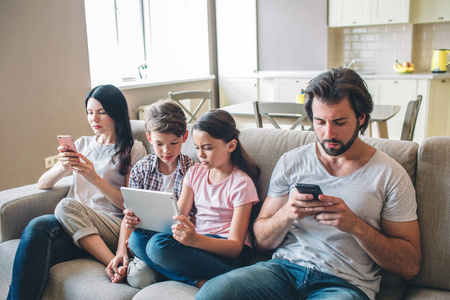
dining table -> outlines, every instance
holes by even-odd
[[[378,137],[388,139],[388,132],[387,121],[396,115],[400,111],[401,107],[400,105],[387,105],[375,104],[371,115],[371,119],[368,128],[368,132],[369,136],[372,136],[372,123],[376,124],[378,131]],[[249,101],[220,107],[220,109],[227,111],[235,118],[236,122],[245,123],[253,123],[256,127],[256,123],[253,102]],[[292,114],[278,114],[274,115],[270,115],[281,124],[292,124],[299,117]],[[310,118],[306,118],[298,125],[305,126],[311,126]],[[267,123],[264,119],[263,123]]]

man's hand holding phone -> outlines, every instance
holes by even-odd
[[[286,205],[288,219],[296,220],[311,216],[316,216],[317,212],[312,210],[315,208],[322,207],[328,205],[318,199],[318,195],[322,194],[320,187],[316,185],[312,185],[300,184],[298,183],[295,190],[290,193],[288,201]]]
[[[324,195],[318,185],[297,183],[296,186],[298,192],[308,196],[313,199],[305,209],[308,212],[321,224],[333,226],[342,231],[350,233],[354,229],[358,219],[359,219],[349,208],[341,198]],[[314,205],[313,202],[316,203],[318,199],[319,201],[318,205]],[[318,198],[322,194],[321,199]]]

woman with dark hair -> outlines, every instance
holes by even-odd
[[[221,110],[210,110],[199,118],[193,127],[192,134],[200,163],[190,167],[184,178],[182,190],[178,203],[181,215],[173,218],[179,222],[172,226],[172,233],[155,233],[145,245],[145,255],[141,258],[152,268],[168,278],[199,287],[203,285],[206,280],[247,264],[252,245],[249,230],[249,224],[252,206],[259,201],[257,191],[254,182],[258,181],[260,173],[259,167],[249,159],[239,140],[239,133],[234,120],[228,112]],[[194,205],[197,211],[195,217],[195,225],[187,218]],[[134,245],[130,242],[130,249],[135,253]]]
[[[35,218],[28,225],[22,234],[14,262],[13,275],[8,299],[40,299],[43,294],[50,269],[54,264],[86,256],[90,254],[106,265],[114,258],[124,207],[120,187],[127,185],[131,167],[147,153],[141,141],[133,141],[126,100],[120,90],[111,85],[102,85],[91,90],[86,97],[85,104],[88,121],[95,134],[94,136],[83,136],[75,142],[77,152],[70,151],[67,146],[58,146],[59,162],[48,171],[42,175],[38,182],[38,189],[50,189],[62,178],[73,171],[73,183],[66,198],[62,199],[55,209],[55,215],[46,215]]]
[[[113,119],[115,123],[115,129],[117,134],[115,146],[116,151],[115,156],[117,156],[119,161],[119,170],[120,174],[124,175],[129,173],[131,169],[131,150],[134,143],[132,135],[128,112],[128,107],[124,96],[114,85],[102,85],[104,86],[99,86],[91,90],[86,97],[85,104],[87,110],[88,101],[91,97],[99,101],[102,106],[109,117]]]

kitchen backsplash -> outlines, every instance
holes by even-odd
[[[450,49],[450,22],[443,23],[419,24],[405,24],[339,28],[328,28],[328,63],[329,67],[340,66],[344,64],[348,64],[353,58],[357,61],[354,67],[366,72],[382,72],[391,71],[395,60],[402,62],[407,61],[413,62],[416,66],[416,70],[422,72],[428,72],[430,67],[432,54],[432,49]]]

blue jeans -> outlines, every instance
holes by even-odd
[[[297,265],[285,260],[276,259],[265,262],[261,262],[248,267],[237,269],[207,281],[196,295],[196,300],[209,299],[253,299],[257,300],[266,299],[350,299],[360,299],[369,300],[368,296],[358,288],[344,280],[334,276]]]
[[[251,250],[249,247],[245,246],[239,257],[234,259],[215,255],[203,250],[185,246],[174,239],[171,234],[159,233],[143,230],[135,230],[130,237],[129,242],[130,247],[136,256],[147,262],[147,264],[167,278],[196,286],[199,280],[209,279],[245,265],[247,263]],[[223,238],[217,235],[208,235],[209,237],[218,238]]]
[[[7,299],[40,299],[43,295],[49,274],[50,268],[58,263],[78,258],[85,257],[89,255],[86,251],[77,247],[73,242],[71,237],[67,234],[53,215],[43,215],[32,220],[23,231],[15,257],[14,261],[11,285]]]

